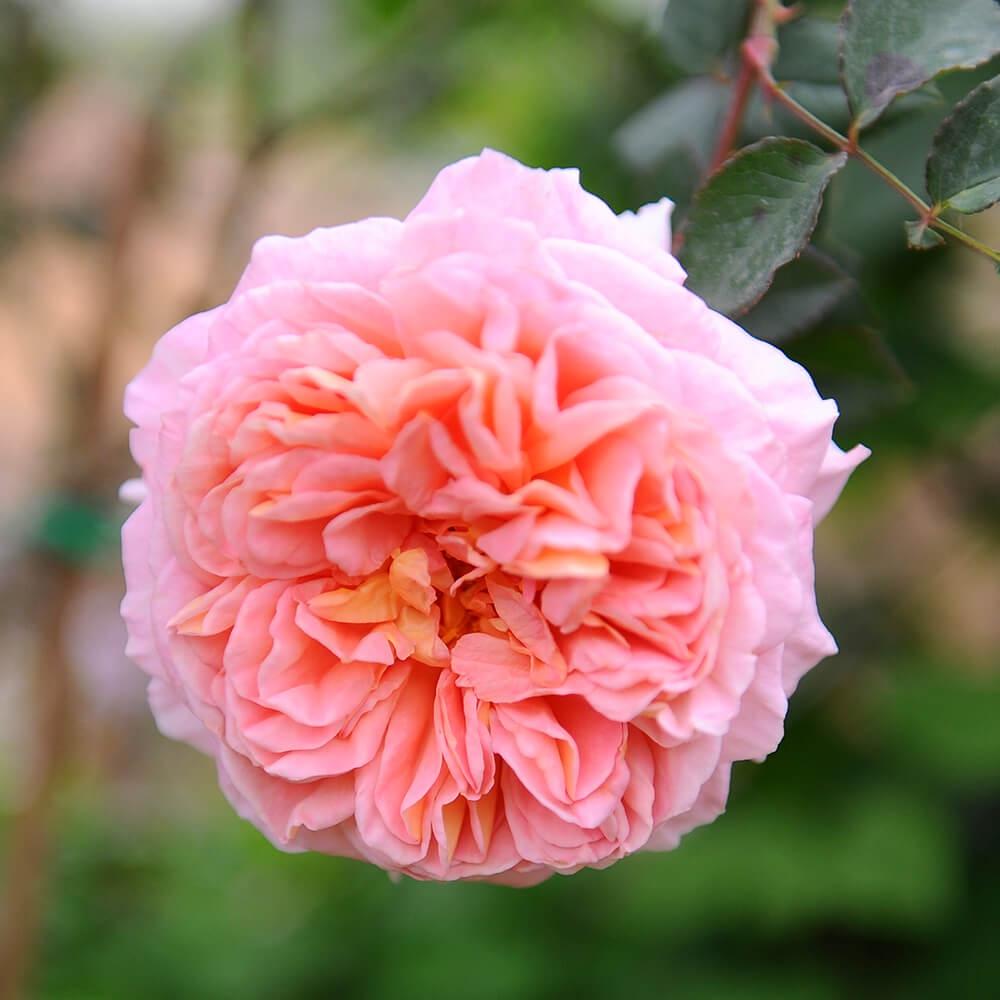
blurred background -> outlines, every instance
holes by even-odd
[[[0,978],[11,997],[68,998],[557,997],[689,998],[984,997],[1000,994],[1000,380],[1000,284],[989,263],[957,248],[916,255],[903,249],[904,204],[851,164],[832,184],[819,239],[854,275],[855,304],[807,331],[755,324],[813,370],[821,389],[841,401],[840,445],[864,441],[874,452],[818,535],[820,607],[843,652],[807,677],[793,701],[784,745],[765,766],[738,765],[728,815],[669,854],[632,857],[609,870],[555,878],[533,890],[392,882],[378,870],[335,858],[280,855],[223,803],[209,760],[158,735],[144,702],[144,677],[123,658],[117,531],[126,514],[115,490],[131,473],[120,395],[159,335],[189,312],[225,298],[258,235],[301,232],[374,214],[406,214],[442,165],[490,144],[536,166],[579,165],[584,184],[619,211],[668,194],[682,213],[710,150],[722,103],[711,92],[679,133],[669,87],[679,78],[657,33],[663,5],[652,0],[171,0],[0,0],[0,820],[0,894],[10,919],[0,939]],[[931,134],[953,101],[1000,65],[951,75],[871,133],[870,148],[916,185]],[[997,209],[968,221],[981,240],[1000,246]],[[746,138],[791,127],[757,107]],[[836,67],[806,66],[806,84],[831,87]],[[807,12],[836,17],[838,4],[806,1]]]

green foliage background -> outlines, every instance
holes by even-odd
[[[88,998],[536,998],[558,997],[687,998],[988,997],[1000,993],[1000,667],[989,637],[971,642],[957,618],[985,576],[935,562],[956,557],[952,543],[914,540],[901,525],[916,496],[978,566],[997,571],[999,286],[957,250],[907,254],[901,228],[907,208],[852,164],[831,183],[820,238],[853,262],[865,316],[837,317],[783,343],[841,403],[840,444],[867,443],[875,453],[819,536],[820,606],[843,651],[807,678],[792,703],[786,740],[765,766],[739,765],[727,815],[668,855],[636,856],[604,872],[586,872],[530,890],[398,882],[355,862],[278,853],[221,802],[209,760],[160,738],[145,714],[115,734],[105,764],[76,766],[63,787],[53,825],[54,855],[32,995],[49,1000]],[[331,134],[347,119],[398,157],[413,150],[415,172],[489,144],[536,165],[579,165],[586,185],[620,210],[669,193],[682,216],[699,164],[677,150],[655,155],[656,117],[641,164],[622,155],[622,127],[678,79],[638,3],[427,0],[305,0],[278,6],[269,26],[277,68],[254,107],[268,122],[302,117],[310,134]],[[100,56],[49,44],[41,28],[29,38],[11,30],[0,44],[3,78],[13,81],[0,112],[8,140],[52,82]],[[873,130],[870,146],[905,177],[919,175],[930,137],[954,100],[999,67],[950,75],[906,117],[889,116]],[[233,88],[241,39],[236,10],[186,41],[177,69],[185,107]],[[956,337],[955,288],[964,281],[994,313],[992,361]],[[90,521],[59,508],[49,518],[71,536],[68,551],[89,553]],[[332,89],[357,53],[371,53],[349,99]],[[12,778],[0,784],[0,836],[13,807]],[[182,142],[187,120],[179,113],[170,133]],[[839,5],[805,3],[823,14]],[[884,343],[857,330],[883,330]]]

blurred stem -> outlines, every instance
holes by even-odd
[[[30,758],[25,800],[19,814],[14,818],[8,847],[7,872],[5,880],[3,923],[0,927],[0,999],[17,1000],[26,995],[25,984],[34,961],[42,919],[50,845],[49,822],[70,742],[71,673],[62,648],[63,627],[79,581],[76,569],[53,561],[43,575],[40,596],[48,615],[40,630],[36,665],[31,679],[35,713],[30,731],[34,745]]]
[[[730,155],[735,145],[750,96],[755,85],[833,145],[863,164],[915,208],[923,225],[945,234],[1000,266],[1000,252],[981,242],[940,217],[940,206],[931,206],[884,165],[859,147],[854,128],[846,137],[815,116],[782,88],[773,77],[771,67],[777,52],[776,27],[798,15],[798,7],[785,7],[781,0],[754,0],[747,32],[741,47],[740,69],[734,83],[732,97],[720,130],[719,137],[710,167],[710,173],[719,168]],[[677,236],[674,249],[678,250],[682,235]]]
[[[451,21],[441,22],[441,15],[452,12],[452,7],[441,0],[429,0],[422,4],[409,4],[375,43],[364,49],[355,49],[342,75],[319,99],[287,116],[269,107],[269,95],[274,74],[275,0],[246,0],[239,19],[240,57],[234,99],[242,123],[239,142],[242,153],[215,229],[213,258],[217,263],[188,312],[205,310],[216,303],[217,281],[227,282],[233,277],[234,259],[245,260],[247,247],[237,238],[244,211],[272,154],[286,139],[300,131],[362,112],[385,92],[386,81],[406,66],[414,51],[435,50],[454,31]]]
[[[714,172],[729,156],[734,148],[739,130],[753,86],[755,77],[748,63],[744,59],[741,63],[739,73],[733,88],[733,94],[719,136],[715,151],[709,165],[709,173]]]
[[[239,65],[234,96],[240,135],[236,138],[240,156],[233,180],[226,195],[215,232],[212,258],[216,263],[199,296],[194,311],[204,310],[214,304],[213,275],[228,271],[229,258],[237,241],[235,237],[250,193],[257,184],[259,167],[273,145],[262,141],[262,137],[268,134],[268,94],[273,78],[274,9],[272,0],[245,0],[238,19]]]
[[[924,225],[949,235],[958,242],[1000,264],[1000,252],[984,244],[938,216],[936,208],[925,201],[895,174],[859,146],[856,141],[840,133],[816,117],[784,90],[774,79],[768,66],[756,63],[755,69],[759,82],[766,93],[836,147],[863,164],[916,209]]]
[[[50,865],[52,812],[71,752],[72,718],[72,673],[64,648],[67,620],[84,573],[79,566],[55,554],[38,550],[26,554],[24,572],[18,578],[34,591],[31,605],[43,615],[36,625],[40,638],[32,674],[34,702],[26,758],[28,765],[23,807],[12,819],[0,928],[0,1000],[23,998],[38,948],[48,870]],[[128,249],[153,155],[157,149],[162,102],[156,101],[139,129],[105,209],[108,251],[101,299],[88,340],[94,348],[75,379],[55,468],[62,470],[61,478],[50,484],[51,493],[90,498],[100,495],[107,473],[107,460],[116,447],[116,435],[103,422],[103,406],[107,398],[121,316],[128,304]]]
[[[708,171],[713,172],[728,158],[736,144],[740,128],[756,79],[754,67],[748,59],[741,58],[738,74],[733,87],[732,96],[719,135],[715,150]],[[773,15],[773,0],[755,0],[750,16],[747,40],[761,39],[768,48],[773,50],[775,43],[775,23]]]

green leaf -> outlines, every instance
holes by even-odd
[[[985,210],[1000,199],[1000,75],[978,86],[959,103],[935,134],[927,164],[927,188],[935,204],[969,214]]]
[[[88,500],[67,495],[55,495],[49,499],[43,508],[34,533],[34,540],[41,548],[71,563],[87,563],[107,549],[114,543],[116,537],[115,526],[101,509]]]
[[[898,406],[908,398],[912,391],[911,383],[883,336],[873,328],[858,320],[833,317],[801,335],[788,340],[782,345],[785,352],[809,370],[820,392],[824,397],[837,399],[843,414],[849,415],[852,421],[870,420],[873,415]]]
[[[779,51],[772,72],[790,96],[828,124],[839,129],[846,129],[851,119],[849,107],[840,81],[839,64],[840,29],[836,23],[802,16],[778,28]],[[775,120],[781,133],[796,136],[813,137],[812,129],[781,106],[764,99],[756,92],[748,113],[751,129],[756,128],[755,137],[775,133]],[[942,99],[934,84],[930,84],[906,96],[889,113],[908,113],[941,103]],[[762,111],[768,116],[763,122]]]
[[[835,127],[845,127],[849,117],[847,105],[839,80],[838,63],[839,31],[837,23],[806,17],[801,17],[779,27],[777,35],[779,46],[772,72],[789,95],[817,116]],[[754,94],[749,114],[751,127],[756,126],[756,135],[773,134],[775,130],[774,117],[779,123],[782,134],[812,136],[811,128],[758,92]]]
[[[817,84],[839,84],[838,64],[840,33],[837,23],[806,17],[800,17],[778,28],[779,49],[772,71],[776,80],[781,81],[791,80]]]
[[[652,170],[676,154],[687,154],[703,168],[707,165],[717,135],[718,125],[729,96],[729,88],[721,82],[708,76],[686,80],[673,87],[631,116],[614,136],[615,147],[623,159],[631,168],[642,171]]]
[[[755,336],[774,344],[782,343],[790,337],[803,332],[822,320],[841,302],[857,288],[854,280],[831,258],[812,247],[808,247],[801,255],[778,271],[771,286],[761,300],[741,318],[741,325]]]
[[[944,244],[943,237],[920,220],[905,221],[905,229],[907,237],[907,244],[909,248],[917,250],[933,249]]]
[[[755,90],[748,104],[744,117],[741,135],[744,142],[751,142],[764,137],[780,133],[785,136],[811,139],[815,137],[814,129],[785,108],[759,92]],[[787,80],[782,82],[782,89],[798,103],[832,127],[842,129],[847,127],[849,115],[846,99],[839,85],[804,81]]]
[[[770,286],[775,271],[798,255],[815,227],[824,191],[831,177],[846,163],[845,154],[828,154],[802,139],[768,138],[739,152],[711,177],[696,199],[684,231],[681,261],[688,272],[688,286],[708,301],[713,308],[733,316],[752,306]]]
[[[680,82],[639,110],[614,135],[613,144],[618,155],[638,181],[647,198],[657,197],[667,191],[675,204],[674,218],[675,229],[683,219],[694,195],[706,174],[722,117],[729,95],[729,88],[720,81],[709,77],[695,77]]]
[[[746,0],[669,0],[661,30],[664,48],[669,59],[678,68],[690,73],[702,73],[714,70],[724,55],[739,43],[747,23],[750,1]]]
[[[914,90],[945,70],[973,67],[987,60],[1000,50],[1000,5],[994,0],[851,0],[844,17],[841,53],[841,76],[856,127],[863,128],[876,120],[897,95]]]

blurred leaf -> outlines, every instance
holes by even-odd
[[[688,272],[688,285],[714,308],[733,316],[749,308],[768,288],[776,270],[797,256],[815,228],[824,189],[832,176],[847,161],[844,154],[829,155],[804,140],[771,137],[739,152],[711,177],[697,197],[684,230],[684,240],[680,258]]]
[[[694,194],[706,173],[719,125],[728,97],[728,88],[722,82],[709,77],[696,77],[681,82],[631,116],[615,134],[613,140],[618,157],[648,186],[647,199],[656,198],[665,193],[675,202],[675,227],[684,217]]]
[[[901,663],[893,670],[891,684],[877,701],[875,708],[882,723],[886,753],[925,775],[965,789],[1000,786],[1000,679],[994,676],[975,676],[956,670],[951,664]]]
[[[13,135],[29,116],[33,103],[56,76],[57,66],[53,53],[45,43],[42,21],[45,13],[44,7],[7,0],[0,5],[0,78],[4,81],[0,92],[0,147],[6,147]]]
[[[777,134],[798,138],[814,139],[815,135],[814,129],[788,110],[756,90],[751,97],[746,110],[740,135],[745,142],[751,143],[765,137]],[[847,103],[839,84],[819,83],[804,81],[785,81],[781,86],[795,100],[804,106],[812,113],[835,128],[846,128],[849,118]]]
[[[839,68],[840,30],[835,22],[801,16],[778,29],[779,51],[773,70],[776,79],[782,82],[789,95],[821,119],[836,128],[846,129],[850,121],[850,110],[840,81]],[[780,106],[772,108],[757,93],[749,110],[750,124],[759,126],[754,137],[774,133],[774,125],[763,124],[761,119],[775,117],[782,134],[813,136],[812,129]],[[934,85],[928,85],[904,96],[891,111],[898,113],[909,113],[940,102],[943,97]]]
[[[911,389],[910,382],[882,335],[869,326],[857,321],[842,321],[834,318],[794,338],[787,340],[783,346],[787,353],[809,370],[824,397],[837,399],[842,412],[854,422],[870,417],[871,413],[895,406],[907,397]]]
[[[681,82],[631,116],[614,136],[615,146],[627,164],[636,170],[650,170],[669,156],[685,152],[702,165],[707,164],[722,113],[728,98],[728,88],[720,81],[707,77],[698,77]]]
[[[911,220],[904,224],[907,237],[907,244],[911,249],[920,250],[932,249],[943,245],[945,241],[941,235],[929,227],[922,220]]]
[[[779,50],[773,69],[774,76],[791,96],[814,114],[835,127],[844,127],[849,117],[846,100],[839,82],[838,67],[839,30],[835,22],[801,16],[778,29]],[[756,90],[753,95],[745,117],[746,134],[753,140],[779,131],[783,134],[812,137],[812,129],[786,110],[763,96]]]
[[[642,921],[658,898],[662,907],[658,921],[674,935],[704,933],[706,927],[753,924],[775,934],[792,931],[801,934],[809,925],[866,924],[903,930],[940,923],[956,902],[956,844],[946,811],[927,795],[884,783],[864,783],[860,776],[848,783],[849,792],[830,779],[820,758],[811,788],[792,798],[790,789],[733,803],[723,822],[691,834],[677,852],[632,860],[621,874],[622,889],[615,901],[625,920]]]
[[[856,126],[861,129],[876,120],[896,96],[915,89],[947,69],[975,67],[1000,51],[1000,5],[994,0],[851,0],[844,17],[841,68],[842,79]]]
[[[841,245],[850,247],[864,259],[866,269],[886,266],[890,257],[913,264],[913,256],[905,253],[905,242],[900,237],[905,220],[913,217],[913,209],[860,162],[852,160],[837,177],[824,198],[824,233]],[[903,116],[896,105],[878,121],[864,142],[865,150],[916,191],[922,186],[926,152],[939,119],[939,109]]]
[[[755,92],[750,101],[744,120],[743,134],[747,143],[774,133],[809,139],[815,138],[815,130],[784,107]],[[840,130],[846,130],[850,122],[850,112],[841,85],[837,84],[790,80],[783,84],[783,89],[800,104],[829,125]],[[899,98],[880,119],[879,125],[887,125],[897,119],[941,105],[943,101],[942,95],[932,83]]]
[[[755,336],[774,344],[780,344],[788,338],[804,331],[823,319],[839,303],[857,289],[855,282],[834,260],[812,247],[807,247],[799,257],[777,271],[771,286],[761,300],[740,319],[741,325]]]
[[[73,496],[58,495],[48,499],[35,532],[36,543],[42,548],[69,562],[80,563],[89,561],[113,544],[116,537],[115,527],[103,511],[90,502]]]
[[[796,81],[820,84],[839,84],[839,52],[840,32],[835,22],[806,17],[800,17],[780,27],[778,33],[779,50],[772,71],[776,81]]]
[[[1000,75],[978,86],[959,104],[936,132],[927,162],[927,188],[935,204],[969,214],[985,210],[1000,199]]]
[[[721,57],[738,44],[747,23],[750,0],[669,0],[661,30],[664,47],[668,57],[678,68],[691,73],[703,73],[716,69]]]

